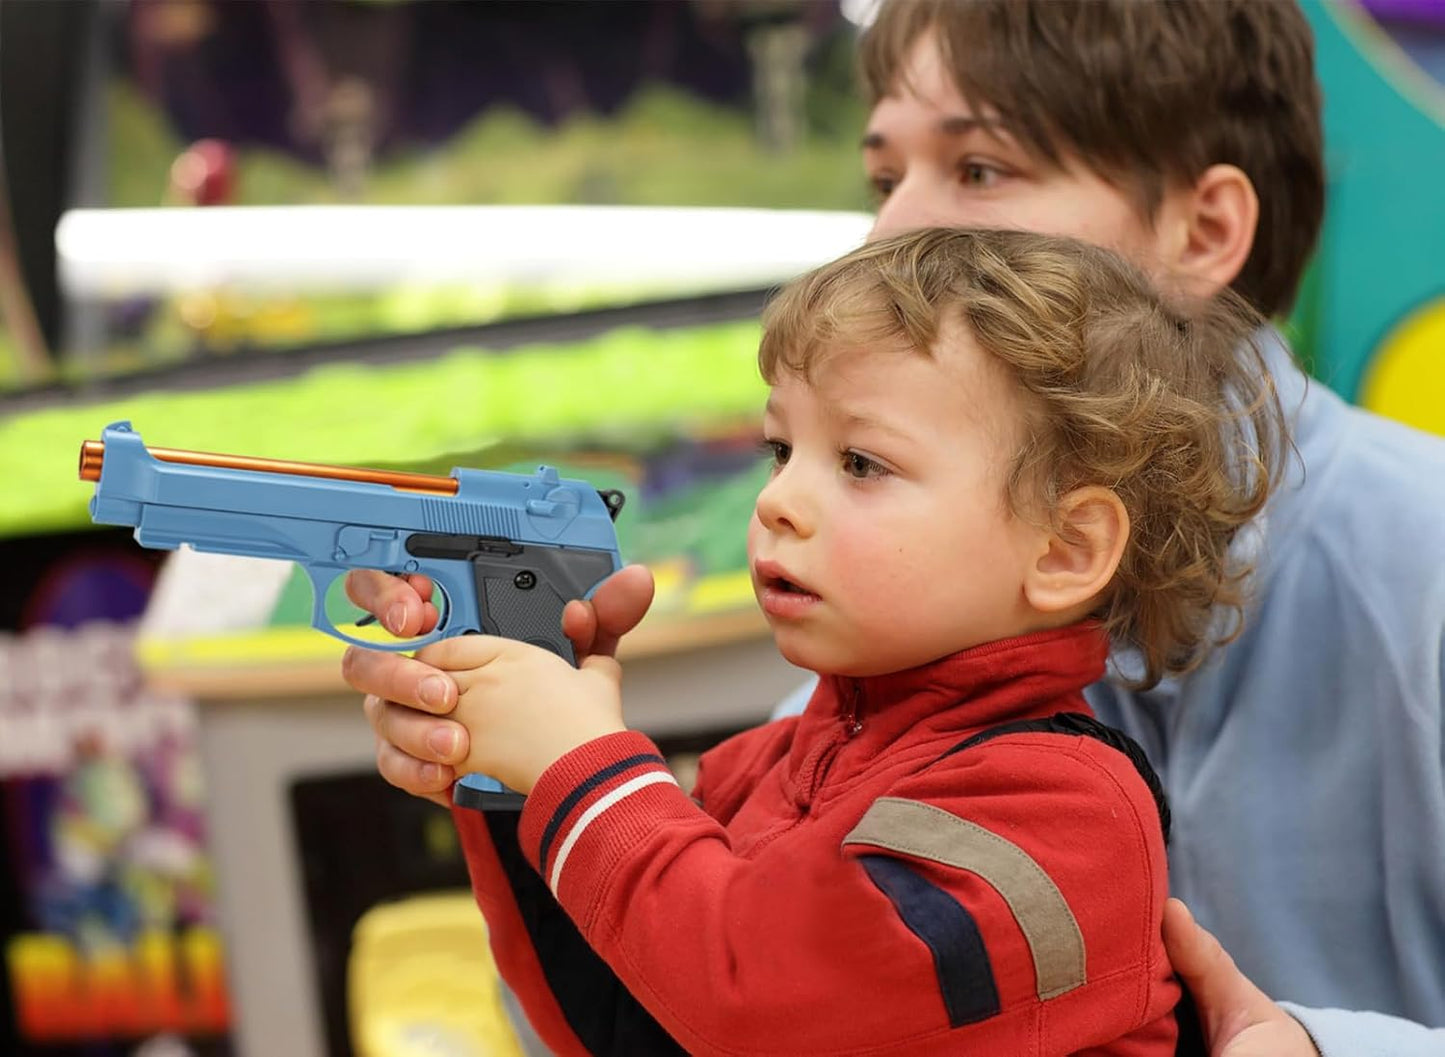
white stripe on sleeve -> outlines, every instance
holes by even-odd
[[[561,872],[569,853],[588,825],[609,808],[631,794],[645,787],[662,782],[670,782],[676,786],[676,780],[671,773],[664,771],[650,771],[623,783],[595,802],[580,816],[558,850],[548,883],[551,891],[556,896]]]

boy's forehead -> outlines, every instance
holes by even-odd
[[[874,114],[889,104],[910,108],[915,114],[927,114],[940,134],[959,135],[976,130],[1007,131],[998,108],[985,100],[968,100],[960,89],[947,66],[940,47],[931,34],[925,33],[916,40],[894,76],[886,94],[874,103]]]
[[[924,131],[936,141],[958,140],[976,133],[984,134],[1008,147],[1021,151],[1035,162],[1048,167],[1067,170],[1077,161],[1072,150],[1047,128],[1047,119],[1031,121],[1027,134],[1010,114],[1016,110],[1018,101],[992,96],[975,84],[973,92],[966,94],[956,73],[968,82],[970,54],[949,54],[933,31],[925,31],[912,42],[893,76],[886,93],[875,102],[869,118],[869,130],[862,143],[865,150],[887,144],[889,124],[907,122],[917,131]]]
[[[831,407],[838,417],[872,420],[881,417],[868,409],[887,405],[907,413],[945,405],[954,413],[970,414],[973,409],[996,409],[1007,401],[1014,385],[1005,365],[979,348],[968,326],[960,320],[943,319],[932,349],[917,350],[901,337],[871,344],[827,343],[813,348],[803,371],[786,371],[772,383],[768,407],[776,412],[786,400],[787,391],[797,386]],[[926,393],[928,400],[916,399]]]
[[[969,363],[961,356],[934,357],[914,351],[870,354],[856,349],[834,358],[832,367],[812,380],[797,373],[777,378],[770,394],[766,416],[773,427],[795,437],[810,428],[821,428],[844,443],[879,444],[892,457],[924,451],[957,451],[976,442],[988,445],[1001,459],[1016,450],[1025,424],[1018,395],[998,361]]]

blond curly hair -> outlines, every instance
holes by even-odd
[[[899,345],[930,356],[946,324],[961,320],[982,349],[1006,365],[1025,397],[1025,437],[1007,478],[1007,497],[1015,515],[1053,519],[1060,499],[1074,488],[1097,484],[1114,490],[1129,514],[1131,530],[1119,567],[1095,614],[1115,643],[1135,648],[1142,662],[1141,688],[1196,666],[1209,648],[1237,636],[1248,596],[1249,564],[1229,546],[1240,529],[1261,511],[1290,451],[1284,416],[1257,340],[1263,318],[1229,290],[1187,311],[1167,301],[1141,273],[1111,252],[1070,239],[1016,231],[929,229],[874,242],[804,276],[782,290],[766,309],[758,363],[769,383],[788,371],[810,376],[821,356],[839,349]]]

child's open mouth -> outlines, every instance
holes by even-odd
[[[758,577],[760,585],[759,602],[766,615],[786,619],[799,617],[820,601],[819,596],[808,588],[784,576],[765,568],[760,568]]]

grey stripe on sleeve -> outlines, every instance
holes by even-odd
[[[1084,940],[1077,921],[1059,889],[1036,861],[1017,845],[980,826],[924,802],[891,797],[878,798],[842,843],[863,844],[970,871],[994,888],[1007,903],[1027,941],[1034,962],[1038,997],[1043,1001],[1075,989],[1086,982]]]

